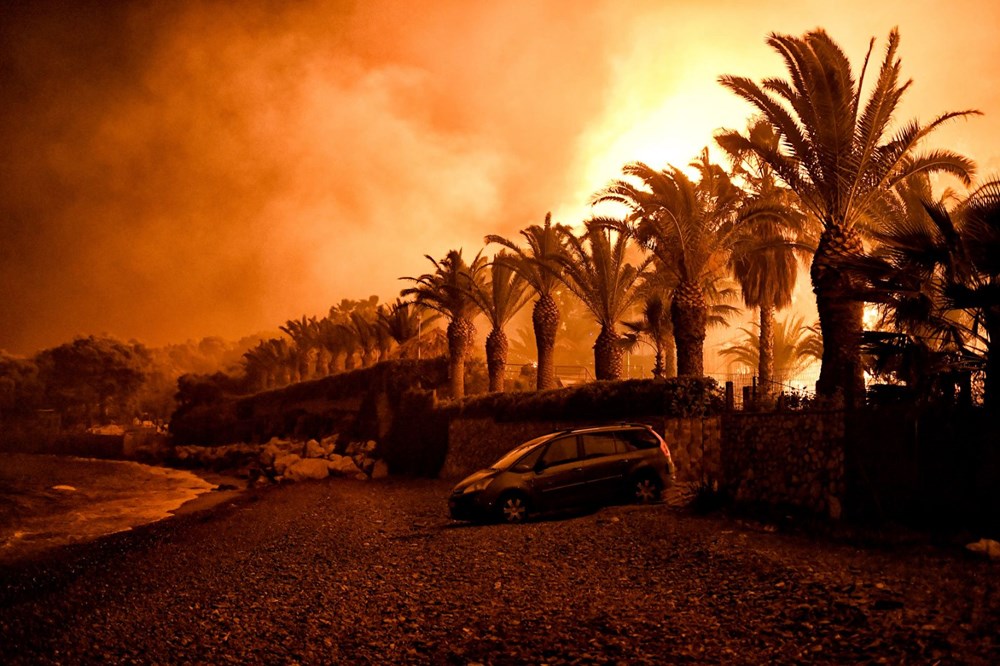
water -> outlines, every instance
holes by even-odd
[[[128,462],[45,455],[0,453],[0,562],[13,560],[52,547],[89,540],[166,518],[185,502],[213,489],[214,485],[189,472]]]

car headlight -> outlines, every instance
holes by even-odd
[[[492,481],[494,479],[491,477],[486,477],[475,482],[466,487],[463,491],[463,494],[466,494],[483,491]]]

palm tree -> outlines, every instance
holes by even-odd
[[[824,342],[824,355],[817,391],[826,397],[842,392],[848,405],[858,405],[863,398],[863,374],[860,357],[863,305],[856,297],[857,281],[842,265],[864,252],[860,228],[875,199],[908,175],[920,172],[948,172],[968,183],[975,166],[968,159],[945,149],[919,154],[915,151],[921,140],[949,119],[979,113],[975,110],[942,114],[925,126],[913,120],[889,135],[892,120],[911,81],[900,82],[899,33],[891,30],[884,59],[867,102],[861,105],[864,78],[874,41],[870,44],[858,82],[854,79],[848,58],[824,30],[817,29],[799,37],[771,33],[767,43],[783,57],[791,79],[766,78],[759,86],[748,78],[726,75],[719,78],[721,84],[752,105],[773,125],[781,139],[780,149],[745,136],[740,148],[756,152],[799,197],[803,206],[819,219],[823,228],[810,270]]]
[[[773,169],[754,152],[743,149],[743,137],[731,131],[724,131],[716,135],[716,142],[726,151],[731,163],[733,176],[741,179],[746,189],[742,206],[748,208],[767,207],[783,214],[756,216],[751,224],[744,224],[737,227],[730,259],[730,268],[741,289],[744,306],[759,309],[759,363],[756,370],[762,391],[768,393],[774,381],[774,327],[775,311],[791,305],[798,274],[797,251],[802,252],[800,243],[807,242],[805,222],[808,218],[798,212],[792,193],[778,183]],[[748,123],[747,134],[752,142],[779,151],[779,138],[770,123],[758,116]]]
[[[872,255],[850,267],[867,287],[865,299],[879,303],[886,324],[908,340],[902,358],[907,382],[923,388],[934,387],[927,379],[934,371],[950,371],[949,360],[964,366],[969,356],[985,356],[988,403],[996,401],[995,374],[990,366],[997,363],[994,343],[1000,333],[1000,262],[1000,181],[990,181],[960,201],[952,211],[945,206],[949,195],[935,199],[927,176],[913,176],[902,182],[881,200],[877,210],[880,230],[873,236],[877,243]]]
[[[973,316],[973,332],[977,331],[977,323],[985,333],[978,336],[985,348],[986,366],[984,405],[988,408],[995,408],[1000,402],[1000,179],[994,179],[976,189],[959,208],[962,221],[961,236],[964,242],[967,264],[964,271],[954,276],[956,283],[958,278],[964,278],[962,284],[955,284],[949,288],[949,297]]]
[[[584,304],[594,317],[601,329],[594,345],[595,375],[598,380],[611,380],[620,378],[622,369],[623,343],[615,327],[640,295],[639,281],[654,260],[647,258],[636,267],[626,262],[630,236],[620,231],[621,222],[596,218],[586,222],[586,231],[580,237],[567,230],[562,232],[566,242],[566,251],[556,259],[562,268],[559,278]]]
[[[622,322],[627,331],[626,342],[630,345],[644,338],[648,341],[654,352],[654,364],[652,372],[655,379],[668,378],[676,375],[676,351],[674,347],[673,331],[669,311],[669,304],[665,303],[663,295],[657,291],[646,295],[643,300],[641,320]]]
[[[488,280],[471,282],[469,295],[493,327],[486,340],[486,355],[490,392],[503,392],[509,344],[504,328],[513,316],[527,303],[531,295],[527,290],[527,283],[514,269],[510,262],[511,256],[501,250],[490,265]]]
[[[622,173],[638,182],[617,180],[593,196],[592,203],[612,201],[628,208],[627,229],[656,258],[658,270],[668,276],[673,288],[670,310],[677,350],[678,374],[682,376],[702,376],[704,366],[704,346],[709,308],[704,285],[724,273],[732,242],[734,226],[742,192],[718,165],[711,164],[706,148],[697,160],[690,165],[699,171],[699,181],[695,184],[680,168],[669,166],[660,172],[641,162],[626,164]]]
[[[449,373],[452,398],[457,399],[464,397],[464,378],[465,358],[474,341],[475,331],[472,320],[476,313],[474,301],[468,295],[473,283],[477,280],[486,260],[478,254],[470,265],[466,265],[460,250],[452,250],[439,262],[427,255],[427,259],[434,265],[435,271],[416,278],[410,277],[400,278],[414,282],[416,286],[401,291],[402,296],[413,296],[417,304],[439,312],[449,320],[447,331],[449,351]]]
[[[564,251],[562,233],[569,228],[561,224],[551,225],[551,213],[547,213],[543,226],[531,225],[520,232],[526,242],[526,248],[522,248],[512,241],[497,235],[485,236],[485,243],[499,243],[513,252],[513,256],[509,260],[512,267],[528,284],[538,297],[532,309],[532,320],[537,350],[537,375],[536,386],[539,390],[553,388],[555,384],[554,350],[560,315],[558,307],[552,295],[558,284],[556,258]]]
[[[804,326],[801,317],[795,317],[776,322],[773,340],[773,349],[775,372],[772,381],[777,385],[785,384],[817,360],[812,351],[814,343],[812,339],[813,333],[810,327]],[[739,365],[755,370],[759,367],[759,359],[761,352],[759,331],[746,328],[740,328],[745,335],[742,342],[730,344],[719,351],[720,355]]]
[[[293,342],[292,352],[294,357],[293,381],[301,381],[309,379],[312,374],[313,360],[316,356],[318,326],[314,317],[310,319],[304,315],[298,320],[288,320],[284,326],[279,326],[280,330],[289,335]]]
[[[411,340],[414,340],[420,336],[422,331],[427,330],[441,316],[435,312],[429,312],[412,301],[407,301],[397,298],[394,304],[380,310],[378,315],[381,328],[402,348]]]

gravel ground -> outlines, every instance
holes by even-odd
[[[767,531],[763,526],[717,517],[696,517],[666,505],[609,507],[596,512],[514,526],[461,524],[447,519],[445,505],[449,484],[438,481],[361,482],[334,480],[250,492],[230,503],[61,551],[47,559],[0,569],[0,661],[4,663],[430,663],[434,664],[577,663],[667,664],[672,663],[1000,663],[1000,567],[964,555],[961,550],[917,542],[873,549]]]

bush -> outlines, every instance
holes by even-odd
[[[635,380],[596,382],[575,387],[532,392],[528,393],[512,392],[473,397],[452,403],[445,408],[456,416],[471,417],[492,417],[499,421],[545,420],[564,421],[622,420],[644,416],[657,415],[672,417],[704,416],[721,412],[724,404],[724,396],[717,383],[712,378],[683,378],[667,380]]]

